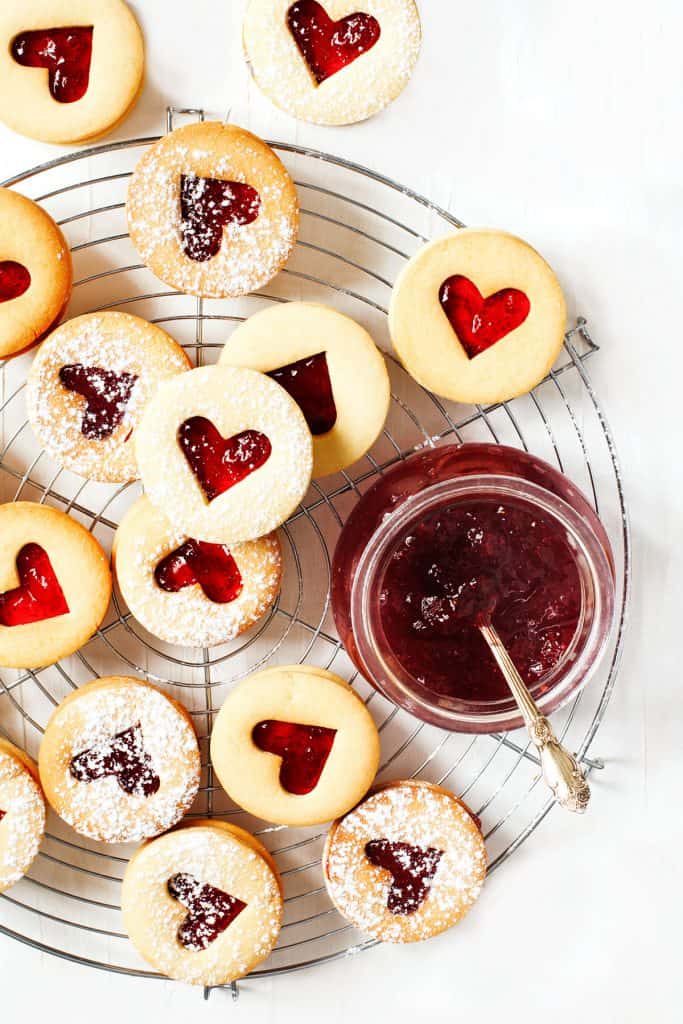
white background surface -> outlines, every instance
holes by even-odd
[[[678,4],[659,0],[642,7],[611,0],[421,1],[426,40],[418,70],[406,93],[386,113],[361,126],[330,130],[297,123],[275,110],[247,80],[238,56],[242,3],[236,0],[140,0],[133,5],[144,27],[148,51],[148,80],[141,102],[116,137],[160,133],[166,104],[201,106],[222,117],[232,103],[233,119],[265,137],[314,146],[357,160],[424,192],[468,223],[504,227],[525,236],[545,254],[563,280],[572,312],[586,314],[602,349],[589,366],[617,437],[631,504],[636,556],[635,594],[625,660],[607,718],[592,751],[609,761],[606,770],[593,778],[594,798],[588,817],[578,820],[553,812],[527,844],[491,879],[478,908],[458,929],[419,948],[373,950],[355,959],[278,980],[244,984],[238,1005],[218,991],[205,1006],[200,992],[170,984],[129,980],[66,964],[0,938],[1,1016],[7,1022],[57,1013],[57,1019],[108,1024],[128,1017],[168,1021],[243,1019],[256,1023],[425,1020],[530,1020],[626,1022],[676,1022],[683,1018],[680,983],[681,855],[683,832],[679,778],[683,740],[680,650],[683,560],[679,540],[683,486],[681,467],[681,318],[683,133],[681,129],[683,11]],[[20,139],[0,127],[0,178],[57,155],[55,149]]]

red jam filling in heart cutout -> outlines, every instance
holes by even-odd
[[[19,297],[27,291],[31,283],[31,275],[26,267],[15,261],[0,261],[0,303],[6,302]]]
[[[68,390],[76,393],[87,400],[81,423],[81,433],[90,440],[101,440],[110,436],[121,422],[138,376],[130,373],[117,373],[98,367],[85,366],[79,363],[62,367],[59,373],[60,382]]]
[[[80,100],[88,90],[92,53],[93,25],[22,32],[12,40],[11,51],[13,59],[22,66],[47,69],[49,73],[49,89],[54,99],[61,103],[71,103]]]
[[[427,898],[443,852],[433,847],[424,848],[403,842],[396,842],[385,839],[369,841],[365,847],[365,854],[370,863],[389,872],[392,876],[392,883],[388,892],[387,908],[392,915],[408,916],[416,912]]]
[[[4,810],[0,809],[0,824],[6,815],[6,813]]]
[[[315,81],[318,86],[372,48],[380,38],[381,30],[379,22],[371,15],[361,12],[353,13],[337,21],[330,18],[322,4],[313,0],[299,0],[289,8],[287,15],[287,25]]]
[[[137,724],[84,751],[73,758],[70,765],[71,775],[79,781],[88,783],[112,776],[116,778],[119,787],[128,795],[147,798],[159,791],[160,779],[154,770],[150,756],[145,749],[141,723]]]
[[[258,191],[250,185],[240,182],[191,175],[181,175],[180,201],[181,211],[181,239],[184,252],[194,262],[205,262],[215,257],[221,248],[224,228],[232,223],[243,227],[255,221],[260,212],[261,200]]]
[[[209,502],[247,477],[266,463],[271,454],[272,446],[267,436],[256,430],[245,430],[227,439],[223,438],[210,420],[197,416],[183,422],[178,431],[178,443]]]
[[[531,308],[529,299],[524,292],[513,288],[503,289],[485,298],[471,280],[461,275],[454,275],[444,281],[439,292],[440,303],[468,358],[472,359],[492,346],[523,323],[528,316]]]
[[[16,557],[16,566],[19,579],[19,586],[0,594],[0,624],[7,627],[30,624],[70,613],[69,607],[47,553],[41,546],[35,543],[28,543],[21,548]]]
[[[234,601],[242,591],[243,585],[241,573],[230,551],[223,545],[210,543],[190,538],[159,562],[154,573],[157,584],[167,592],[176,593],[187,587],[198,583],[209,600],[215,603],[224,604]]]
[[[246,907],[246,903],[216,887],[199,881],[188,873],[179,873],[172,876],[167,883],[169,895],[187,909],[188,913],[178,930],[177,937],[180,945],[193,952],[200,952],[207,949],[229,926]]]
[[[333,396],[326,354],[322,352],[275,369],[267,374],[285,389],[299,406],[313,435],[320,436],[330,431],[335,425],[337,418],[337,411]]]
[[[336,734],[336,729],[272,720],[266,720],[257,724],[252,731],[252,740],[258,749],[276,755],[282,759],[279,777],[280,783],[287,792],[296,795],[305,795],[313,791],[318,783],[332,748]]]

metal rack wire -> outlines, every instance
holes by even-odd
[[[49,714],[64,696],[90,678],[103,674],[135,674],[155,681],[186,704],[195,718],[205,756],[202,788],[192,814],[226,816],[257,833],[275,855],[286,887],[286,914],[280,944],[258,977],[296,970],[363,950],[373,945],[339,917],[325,896],[319,861],[324,830],[266,826],[230,804],[213,777],[207,745],[214,715],[232,684],[265,663],[314,663],[334,670],[351,680],[368,704],[382,735],[383,757],[380,778],[418,776],[451,786],[481,817],[493,872],[530,836],[552,807],[540,782],[538,760],[521,732],[476,737],[445,733],[418,722],[383,699],[355,674],[337,637],[329,610],[330,555],[348,510],[381,473],[421,445],[447,441],[493,440],[536,452],[571,476],[592,499],[611,537],[618,571],[618,618],[609,654],[591,685],[554,718],[558,731],[590,772],[605,767],[590,751],[616,679],[628,606],[630,567],[629,533],[622,483],[613,440],[584,365],[597,349],[585,320],[578,318],[555,369],[529,396],[489,407],[463,407],[444,402],[419,387],[390,356],[392,407],[384,434],[363,461],[345,473],[314,483],[305,501],[282,529],[286,561],[284,590],[268,617],[234,644],[197,651],[168,646],[150,636],[132,618],[117,591],[102,629],[76,656],[36,671],[6,672],[0,676],[0,732],[35,755]],[[166,289],[139,263],[128,238],[123,214],[127,181],[141,153],[157,138],[144,138],[95,147],[48,163],[6,181],[45,205],[70,239],[76,275],[70,315],[111,308],[132,311],[168,329],[199,363],[213,361],[232,329],[248,315],[274,302],[303,299],[332,303],[363,323],[387,350],[386,308],[392,283],[405,261],[428,239],[462,226],[456,218],[425,198],[372,171],[336,157],[292,145],[273,143],[295,176],[302,203],[302,233],[293,259],[266,291],[237,301],[202,301]],[[130,849],[91,843],[51,816],[44,846],[29,876],[0,899],[0,931],[38,949],[83,964],[129,975],[159,977],[144,967],[124,935],[119,916],[119,885]],[[38,446],[26,421],[23,391],[30,355],[5,363],[0,372],[0,499],[46,501],[78,518],[110,550],[117,523],[140,487],[91,484],[58,468]],[[168,111],[168,128],[180,116],[204,117],[199,110]]]

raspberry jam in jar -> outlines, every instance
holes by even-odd
[[[425,721],[458,731],[482,732],[513,728],[522,724],[516,706],[477,625],[492,622],[543,712],[548,713],[570,698],[587,681],[608,640],[614,608],[614,577],[612,555],[604,528],[584,497],[568,479],[537,458],[501,445],[467,444],[420,451],[388,471],[362,499],[347,521],[335,552],[332,590],[333,610],[341,638],[358,669],[384,695]]]

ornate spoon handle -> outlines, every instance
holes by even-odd
[[[518,704],[532,741],[538,750],[544,779],[560,805],[571,811],[584,813],[590,800],[590,788],[574,756],[561,745],[555,736],[549,721],[539,710],[495,628],[489,624],[481,624],[479,628],[487,643]]]

